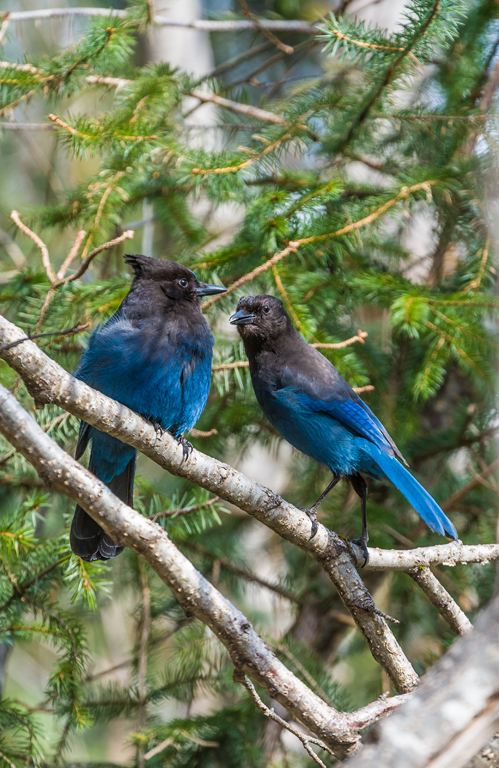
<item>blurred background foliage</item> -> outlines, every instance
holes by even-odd
[[[131,284],[123,253],[138,252],[184,262],[202,279],[231,285],[299,238],[312,240],[210,306],[206,315],[216,337],[215,366],[245,360],[241,346],[227,319],[241,295],[266,292],[280,296],[307,342],[335,344],[366,330],[365,342],[323,351],[384,422],[421,481],[450,514],[465,544],[496,541],[494,342],[496,332],[493,243],[497,206],[497,114],[499,7],[493,0],[450,1],[275,0],[264,1],[190,0],[152,9],[152,3],[112,4],[122,15],[11,22],[0,15],[0,148],[0,312],[25,329],[60,330],[86,321],[93,327],[114,312]],[[29,464],[0,439],[0,758],[6,765],[43,764],[210,766],[304,766],[312,763],[295,738],[264,718],[233,679],[229,657],[203,625],[185,616],[167,588],[129,551],[110,563],[87,564],[72,557],[67,543],[72,504],[62,495],[47,492]],[[365,704],[390,687],[324,574],[314,561],[255,521],[141,457],[136,487],[135,508],[159,520],[186,556],[246,614],[287,665],[327,700],[346,710]],[[215,370],[209,401],[192,440],[198,449],[229,462],[299,505],[310,505],[329,481],[329,473],[282,443],[257,406],[245,367]],[[378,606],[401,621],[393,630],[419,673],[435,662],[454,638],[415,584],[403,574],[363,574]],[[393,488],[373,482],[368,505],[372,546],[398,547],[439,543]],[[99,254],[81,279],[59,286],[39,321],[50,286],[37,248],[8,218],[13,207],[47,244],[57,272],[80,229],[87,231],[79,261],[99,245],[132,229],[134,240]],[[271,40],[260,31],[226,33],[150,26],[151,10],[178,20],[249,18],[321,21],[320,35],[284,31]],[[437,576],[472,620],[494,591],[494,566],[439,567]],[[6,365],[0,362],[0,377],[61,445],[74,452],[78,422],[52,406],[35,413],[32,400]],[[360,508],[355,494],[343,483],[321,507],[320,521],[344,536],[360,532]],[[40,346],[68,370],[74,370],[86,341],[83,335],[39,340]],[[281,122],[204,103],[190,94],[201,91],[274,114]],[[0,12],[56,6],[33,2],[0,3]]]

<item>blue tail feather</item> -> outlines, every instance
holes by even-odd
[[[458,541],[458,535],[455,527],[434,499],[396,458],[380,451],[370,454],[383,473],[405,497],[431,530],[454,539]]]

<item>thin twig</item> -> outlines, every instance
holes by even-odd
[[[487,262],[489,252],[490,244],[490,236],[488,236],[483,250],[482,256],[478,273],[476,277],[466,287],[463,291],[463,293],[467,293],[475,289],[479,288],[485,269]]]
[[[306,735],[277,715],[274,710],[267,707],[261,699],[256,691],[255,687],[246,675],[239,674],[235,671],[233,676],[235,681],[241,683],[247,690],[258,708],[270,719],[274,721],[297,737],[301,742],[308,753],[317,764],[322,768],[326,768],[325,764],[312,749],[310,745],[312,743],[318,746],[331,754],[334,754],[324,742],[314,737]]]
[[[458,503],[472,490],[478,485],[480,484],[481,480],[486,479],[491,474],[499,468],[499,459],[497,459],[478,475],[462,488],[457,491],[444,502],[441,504],[441,508],[446,512],[450,510]]]
[[[239,3],[242,9],[243,15],[254,23],[256,27],[274,46],[287,55],[294,53],[294,48],[281,42],[272,32],[261,25],[259,19],[252,13],[247,4],[246,0],[239,0]]]
[[[315,691],[326,703],[331,703],[330,698],[318,684],[311,674],[306,669],[291,651],[288,647],[281,643],[271,640],[267,640],[268,644],[287,658],[291,662],[304,678],[311,689]],[[345,613],[345,618],[351,619]]]
[[[101,252],[112,248],[128,239],[132,239],[135,234],[135,230],[127,230],[121,235],[101,245],[94,249],[82,263],[77,271],[72,275],[66,279],[66,282],[71,282],[81,277],[85,272],[94,258]]]
[[[171,509],[156,513],[150,517],[151,520],[155,520],[188,514],[213,505],[220,501],[219,497],[216,496],[196,505],[188,507]]]
[[[22,343],[40,338],[54,336],[61,337],[78,334],[88,329],[89,323],[81,326],[75,326],[67,330],[61,330],[35,334],[31,334],[29,331],[26,337],[2,346],[0,346],[0,353],[2,353],[17,346]]]
[[[216,105],[261,121],[279,125],[283,125],[287,123],[286,119],[282,116],[253,106],[233,101],[215,94],[209,94],[196,90],[186,94],[206,103],[214,103]]]
[[[11,12],[7,11],[4,15],[0,29],[0,44],[2,44],[8,29],[10,22],[10,18]]]
[[[194,437],[200,437],[205,438],[213,436],[218,434],[218,430],[214,428],[204,431],[206,430],[201,430],[194,428],[193,427],[190,431],[190,435]]]
[[[297,595],[284,587],[277,584],[273,584],[244,568],[235,565],[228,559],[212,552],[199,543],[187,540],[181,542],[181,546],[186,548],[219,563],[223,568],[248,581],[259,585],[298,605],[302,604],[301,598]]]
[[[319,28],[306,22],[295,20],[286,21],[282,20],[258,20],[258,28],[254,21],[240,20],[219,21],[211,20],[199,20],[189,21],[175,20],[156,13],[151,22],[159,26],[187,28],[210,32],[241,32],[264,28],[276,32],[290,32],[314,35],[322,32]],[[70,16],[83,16],[87,17],[112,15],[122,18],[127,17],[127,11],[114,8],[75,7],[71,8],[54,8],[14,12],[10,13],[10,22],[23,22],[29,20],[42,20]]]
[[[67,270],[76,256],[87,233],[83,230],[80,230],[76,237],[73,245],[57,274],[57,278],[60,280],[64,278]]]
[[[49,256],[48,248],[38,235],[28,228],[21,220],[17,211],[13,210],[10,214],[10,218],[13,220],[17,227],[33,241],[41,251],[43,265],[46,273],[52,286],[57,281],[57,277],[52,267]]]

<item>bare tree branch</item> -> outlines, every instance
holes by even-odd
[[[359,734],[345,726],[346,716],[325,703],[282,664],[259,637],[245,617],[208,582],[180,552],[159,525],[144,517],[117,499],[105,485],[61,449],[36,423],[9,392],[0,384],[0,431],[25,457],[35,468],[48,486],[61,491],[78,503],[119,543],[128,546],[145,559],[176,596],[187,615],[193,614],[210,627],[227,649],[237,669],[250,676],[288,710],[292,716],[308,728],[342,759],[358,748]]]
[[[418,691],[399,711],[378,725],[375,743],[365,746],[361,753],[348,763],[349,768],[371,768],[376,765],[390,768],[462,768],[499,728],[499,596],[497,596],[479,618],[473,631],[458,640],[448,652],[425,676]]]
[[[186,94],[196,98],[203,102],[216,104],[216,105],[261,121],[281,125],[288,123],[284,117],[251,105],[246,104],[227,99],[216,94],[205,93],[201,91],[196,90]]]
[[[276,722],[283,728],[289,731],[299,739],[308,753],[317,764],[322,768],[326,768],[324,763],[312,749],[310,745],[312,743],[327,751],[331,754],[335,754],[322,740],[308,736],[276,714],[274,710],[267,707],[258,695],[255,688],[249,679],[244,675],[239,675],[235,672],[234,679],[242,684],[248,691],[251,697],[260,711],[272,720]]]
[[[287,32],[313,35],[318,34],[321,30],[313,25],[301,21],[259,20],[235,20],[223,21],[201,20],[187,21],[175,20],[155,13],[153,23],[159,26],[187,28],[211,32],[235,32],[259,29],[277,32]],[[83,7],[75,7],[73,8],[57,8],[37,10],[10,12],[9,22],[22,22],[30,20],[42,20],[70,16],[107,16],[111,15],[123,18],[127,16],[127,12],[123,10],[105,8]]]
[[[425,593],[431,602],[438,610],[443,617],[457,634],[464,634],[473,628],[473,626],[467,617],[450,595],[439,582],[436,577],[429,568],[420,568],[410,573],[411,578],[418,584]]]
[[[23,377],[27,387],[38,402],[54,402],[93,425],[134,446],[173,474],[182,476],[241,508],[272,529],[282,537],[311,554],[327,573],[366,640],[374,657],[392,679],[398,692],[402,693],[412,690],[417,684],[417,675],[363,583],[353,564],[352,556],[360,566],[364,559],[360,549],[353,545],[347,546],[343,539],[321,525],[314,539],[310,540],[310,522],[305,513],[282,500],[277,494],[249,479],[228,465],[193,450],[188,460],[184,461],[182,449],[167,432],[159,439],[153,426],[135,413],[75,379],[49,358],[32,342],[27,342],[15,349],[3,353],[4,359]],[[9,343],[22,336],[22,331],[0,316],[0,340]]]

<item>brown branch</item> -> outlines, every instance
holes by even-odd
[[[218,430],[214,428],[205,431],[194,428],[193,427],[190,431],[190,435],[194,437],[207,438],[218,434]]]
[[[299,247],[303,245],[335,238],[359,229],[373,222],[399,202],[415,192],[425,190],[428,194],[431,188],[436,182],[431,180],[415,184],[409,187],[403,187],[398,194],[367,216],[355,222],[349,224],[333,232],[321,235],[317,235],[289,242],[287,247],[273,256],[266,262],[234,282],[225,293],[214,296],[202,305],[204,311],[210,307],[223,296],[236,290],[276,264],[291,253],[296,253]]]
[[[52,285],[57,282],[57,277],[52,267],[47,246],[43,242],[40,237],[26,226],[21,220],[17,211],[13,210],[10,214],[10,218],[13,220],[17,227],[33,241],[41,251],[43,265],[48,278],[51,284]]]
[[[462,488],[456,492],[444,502],[441,504],[441,508],[446,512],[451,510],[458,503],[470,492],[485,479],[499,468],[499,459],[497,459],[478,475]]]
[[[101,245],[94,249],[82,263],[76,272],[72,275],[65,279],[65,282],[71,282],[81,277],[88,268],[95,257],[101,252],[112,248],[128,239],[132,239],[135,234],[135,230],[127,230],[119,236]]]
[[[59,337],[63,337],[80,333],[88,329],[89,323],[82,326],[75,326],[69,329],[35,334],[31,334],[28,330],[27,336],[5,345],[0,346],[0,354],[16,347],[24,342],[46,337],[50,337],[54,336]]]
[[[85,238],[86,234],[85,230],[80,230],[77,235],[75,239],[74,243],[57,274],[58,281],[59,280],[63,279],[65,275],[67,270],[78,253],[84,238]]]
[[[205,103],[214,103],[216,105],[261,121],[284,126],[287,122],[284,117],[251,105],[244,104],[230,100],[215,94],[209,94],[196,90],[185,94],[195,98]]]
[[[261,25],[259,19],[252,13],[247,4],[246,0],[239,0],[239,4],[241,5],[243,15],[254,23],[255,27],[277,48],[284,53],[288,55],[293,53],[294,49],[293,47],[283,43],[268,29]]]

